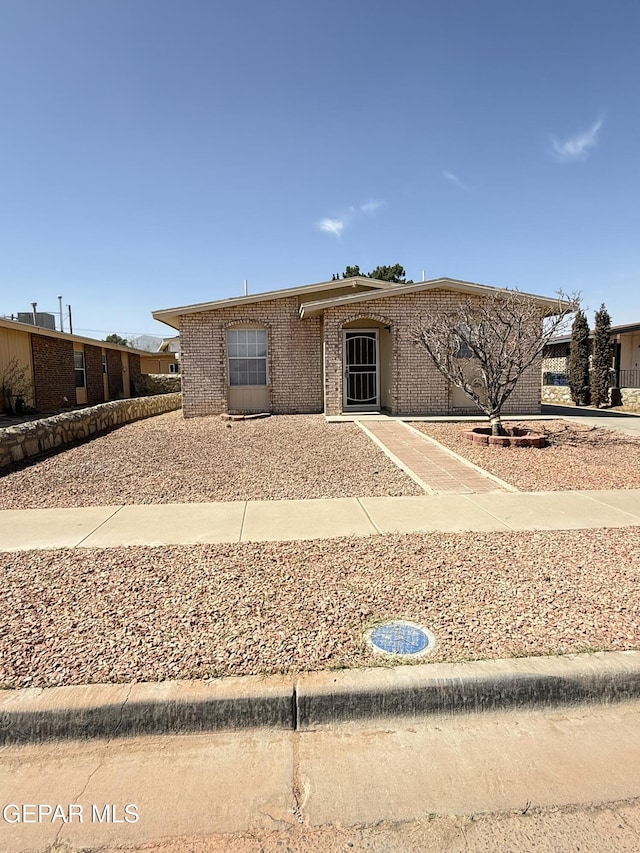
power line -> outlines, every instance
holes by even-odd
[[[163,330],[151,332],[129,331],[120,332],[121,336],[148,336],[158,338],[167,337],[162,335]],[[102,334],[115,334],[114,329],[103,330],[75,327],[75,331],[80,331],[97,333]],[[57,320],[58,316],[58,311],[45,311],[37,311],[38,314],[42,313],[55,314]],[[0,318],[9,319],[11,315],[5,314],[0,314]],[[22,312],[26,314],[31,312]],[[64,319],[67,320],[66,316]]]
[[[126,331],[122,333],[122,335],[137,336],[142,336],[144,335],[154,337],[163,338],[162,334],[158,332],[136,332]],[[113,329],[107,330],[99,330],[93,329],[79,328],[76,330],[81,331],[99,333],[111,334],[115,333]]]

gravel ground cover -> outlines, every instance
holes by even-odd
[[[464,432],[476,426],[486,427],[486,422],[470,423],[449,423],[415,422],[412,426],[515,487],[523,491],[548,491],[608,489],[640,489],[640,439],[603,428],[595,428],[562,420],[510,422],[506,425],[530,428],[547,436],[548,444],[547,448],[505,448],[475,445],[464,437]]]
[[[248,421],[226,422],[217,417],[183,419],[181,412],[171,412],[125,426],[61,453],[20,466],[0,477],[0,509],[89,506],[96,505],[292,499],[424,494],[390,459],[353,423],[327,424],[323,416],[282,416]]]
[[[600,650],[640,649],[640,527],[619,530],[586,530],[561,532],[411,535],[238,545],[38,551],[0,554],[0,682],[13,687],[198,678],[360,666],[382,663],[363,646],[362,631],[382,621],[402,617],[420,622],[433,631],[439,644],[427,661],[453,661]]]

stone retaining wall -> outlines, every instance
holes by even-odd
[[[567,386],[542,385],[542,403],[553,404],[573,404],[571,397],[570,388]]]
[[[542,403],[550,404],[569,405],[573,404],[568,386],[542,386]],[[636,388],[620,388],[621,404],[630,408],[640,408],[640,389]]]
[[[640,408],[640,388],[621,388],[620,391],[622,405],[632,408]]]
[[[181,392],[181,374],[140,374],[135,378],[134,385],[135,391],[138,396],[143,396]]]
[[[36,456],[53,448],[63,446],[99,433],[118,425],[181,408],[181,394],[174,393],[145,397],[114,401],[6,428],[0,430],[0,468],[27,458]]]

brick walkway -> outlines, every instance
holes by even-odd
[[[387,421],[367,421],[366,425],[358,420],[358,425],[378,443],[387,454],[413,477],[427,493],[450,493],[454,494],[503,492],[511,490],[479,469],[464,463],[436,442],[419,434],[401,421],[391,420]]]

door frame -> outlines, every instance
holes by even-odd
[[[341,364],[342,374],[342,410],[348,412],[354,412],[358,411],[365,412],[380,412],[380,351],[379,328],[356,328],[342,328],[342,360]],[[375,368],[376,404],[347,404],[347,373],[348,369],[347,360],[347,347],[346,343],[348,334],[357,335],[363,333],[374,333],[376,362]]]

